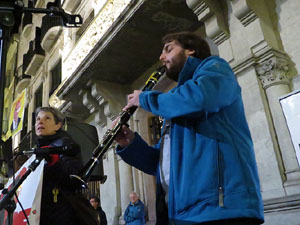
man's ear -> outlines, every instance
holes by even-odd
[[[195,51],[194,49],[188,49],[188,54],[189,56],[194,55]]]
[[[191,49],[186,49],[186,53],[188,56],[192,56],[195,52],[195,50]]]

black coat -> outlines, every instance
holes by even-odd
[[[58,131],[55,135],[39,138],[37,141],[37,147],[50,146],[68,146],[72,145],[72,149],[68,149],[69,153],[63,155],[59,155],[59,160],[54,165],[50,165],[46,162],[44,166],[43,185],[42,189],[41,210],[40,225],[90,225],[90,223],[83,221],[79,222],[81,217],[91,217],[90,215],[86,216],[80,216],[76,210],[77,206],[73,204],[79,203],[81,208],[84,207],[81,211],[94,213],[87,199],[84,199],[78,192],[80,187],[76,181],[70,179],[70,175],[74,174],[78,174],[82,167],[82,163],[80,155],[80,146],[75,144],[71,137],[64,131]],[[55,203],[53,191],[54,189],[58,189],[57,201]],[[49,162],[50,157],[48,157],[47,161]],[[95,215],[96,219],[97,215]]]
[[[97,211],[100,218],[100,225],[107,225],[107,220],[105,212],[103,211],[101,207],[99,207],[95,210]]]

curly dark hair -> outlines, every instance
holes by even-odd
[[[195,52],[192,56],[196,57],[200,59],[204,59],[210,56],[211,56],[210,48],[207,42],[202,38],[196,34],[192,32],[183,31],[185,32],[172,33],[165,35],[162,39],[162,43],[164,44],[168,43],[172,41],[176,41],[181,47],[185,49],[194,50]]]

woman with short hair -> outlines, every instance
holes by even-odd
[[[36,110],[36,115],[35,132],[38,137],[37,142],[37,148],[46,148],[58,146],[70,146],[65,150],[64,154],[53,154],[46,156],[44,168],[42,193],[41,206],[40,225],[79,225],[91,224],[91,222],[81,221],[82,217],[75,210],[73,202],[69,200],[77,197],[80,195],[76,194],[81,187],[74,181],[70,177],[70,175],[78,173],[82,167],[82,164],[80,154],[80,147],[63,129],[64,117],[62,113],[53,107],[41,107]],[[88,200],[86,198],[86,208],[90,207]],[[98,224],[98,218],[96,214],[96,219],[94,224]]]

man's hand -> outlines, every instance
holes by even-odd
[[[123,111],[125,111],[129,109],[130,107],[135,106],[139,107],[140,105],[139,100],[139,96],[142,91],[140,90],[135,90],[133,93],[128,95],[127,100],[128,98],[128,102],[127,104],[123,109]]]
[[[125,125],[123,125],[121,131],[116,135],[115,140],[119,145],[123,148],[127,146],[132,143],[133,139],[134,141],[135,136],[132,130],[130,129]],[[113,127],[118,123],[119,119],[118,117],[117,119],[113,121]]]

